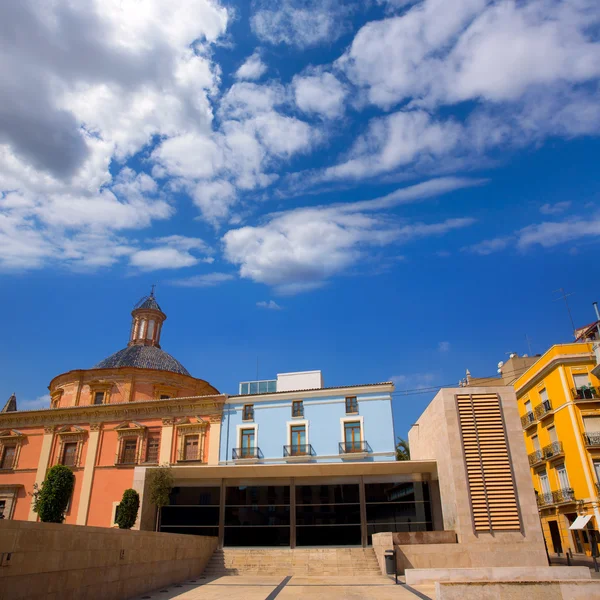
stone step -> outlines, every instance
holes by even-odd
[[[204,571],[203,575],[208,576],[243,575],[322,575],[369,576],[380,575],[381,573],[373,548],[302,548],[298,549],[280,548],[226,548],[215,551]]]

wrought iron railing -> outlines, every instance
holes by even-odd
[[[116,457],[115,464],[120,465],[134,465],[138,463],[137,448],[131,449],[127,448],[118,453]]]
[[[203,462],[203,452],[200,448],[192,446],[187,448],[184,446],[179,453],[178,462]]]
[[[538,463],[543,461],[543,455],[541,450],[535,450],[535,451],[529,454],[528,457],[530,466],[532,466]]]
[[[583,434],[583,435],[586,447],[587,446],[600,446],[600,432],[587,432]]]
[[[564,488],[559,490],[552,492],[553,499],[553,503],[557,504],[561,503],[570,502],[575,502],[575,496],[573,488]]]
[[[597,389],[593,386],[585,386],[587,387],[575,388],[570,389],[575,400],[595,399],[600,399]]]
[[[536,422],[536,418],[533,412],[527,412],[526,414],[521,417],[521,422],[524,429]]]
[[[339,443],[339,454],[364,453],[371,453],[372,451],[367,441],[347,441]]]
[[[311,444],[298,444],[294,445],[289,445],[283,446],[283,457],[308,456],[316,456],[316,453],[313,448]]]
[[[550,506],[554,503],[553,500],[553,496],[551,492],[547,492],[549,493],[540,493],[536,495],[536,498],[538,507],[541,507]]]
[[[548,459],[564,454],[563,446],[562,442],[556,441],[548,445],[543,447],[542,452],[545,459]]]
[[[259,447],[245,447],[243,448],[236,448],[232,449],[232,460],[249,459],[262,459],[263,455]]]
[[[547,414],[552,412],[552,407],[550,399],[544,401],[535,407],[534,412],[536,418],[539,419],[543,418]]]

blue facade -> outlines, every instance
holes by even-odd
[[[224,409],[220,443],[220,464],[248,460],[259,460],[263,463],[301,462],[384,461],[395,460],[395,437],[393,427],[391,392],[393,388],[389,383],[380,386],[316,390],[230,397]],[[356,397],[356,409],[351,400],[347,403],[346,398]],[[299,413],[301,409],[304,416],[293,416],[294,409]],[[247,450],[251,447],[257,451]]]

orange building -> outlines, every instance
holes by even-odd
[[[70,465],[75,474],[75,489],[66,514],[65,523],[99,526],[113,526],[116,508],[126,488],[144,488],[134,478],[135,467],[162,464],[218,464],[221,419],[225,397],[207,382],[191,376],[179,362],[161,349],[160,340],[163,324],[166,318],[152,293],[134,307],[129,342],[126,347],[91,368],[69,371],[54,378],[49,385],[51,404],[50,409],[18,411],[16,397],[12,395],[0,414],[0,514],[6,519],[37,520],[32,504],[33,487],[42,483],[49,467],[58,464]]]

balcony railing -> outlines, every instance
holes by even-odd
[[[554,411],[553,410],[550,400],[544,400],[543,402],[535,407],[534,412],[535,416],[538,420],[543,418]]]
[[[126,449],[117,454],[115,461],[115,465],[134,465],[138,463],[137,449],[129,450],[131,449]]]
[[[526,429],[532,425],[536,423],[536,418],[533,412],[527,412],[526,414],[521,417],[521,421],[523,429]]]
[[[576,388],[572,388],[571,390],[574,400],[593,400],[597,399],[600,400],[600,397],[597,390],[594,386],[585,386],[587,387]]]
[[[537,493],[536,498],[538,507],[546,507],[558,504],[573,502],[575,502],[575,495],[572,488],[564,488],[559,490],[546,493]]]
[[[339,453],[342,454],[365,453],[371,453],[372,451],[367,441],[348,441],[344,442],[339,442]]]
[[[544,458],[541,450],[536,450],[528,455],[529,462],[530,466],[536,465],[544,460]]]
[[[575,502],[575,496],[573,488],[564,488],[553,492],[552,491],[553,503],[556,504],[571,502]]]
[[[600,432],[587,432],[583,434],[584,440],[586,446],[591,446],[595,447],[600,446]]]
[[[183,447],[179,453],[178,462],[203,462],[203,454],[202,450],[196,447],[189,447],[187,448]]]
[[[298,444],[294,445],[289,445],[283,446],[283,457],[297,457],[316,456],[316,453],[313,448],[311,444]]]
[[[543,507],[550,506],[554,503],[553,501],[553,497],[551,492],[547,493],[541,493],[536,495],[536,498],[538,507]]]
[[[245,447],[243,448],[236,448],[232,449],[232,460],[250,459],[263,459],[263,454],[259,447]]]
[[[546,460],[554,458],[560,456],[564,454],[563,446],[562,442],[556,441],[544,447],[543,447],[542,451],[543,455]]]

